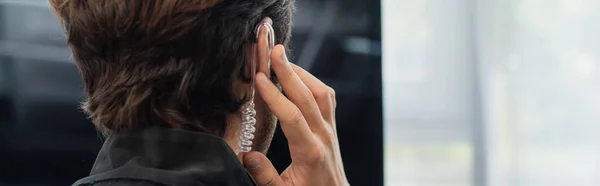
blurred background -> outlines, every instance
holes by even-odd
[[[384,119],[385,155],[385,184],[405,186],[585,186],[600,185],[600,88],[600,0],[382,0]]]
[[[338,130],[346,171],[352,185],[431,186],[600,186],[600,134],[600,95],[600,33],[600,0],[299,0],[294,25],[292,45],[293,61],[313,73],[336,90],[338,98]],[[78,109],[78,101],[82,98],[80,77],[71,59],[61,27],[50,11],[45,0],[0,0],[0,185],[68,185],[88,173],[102,143],[93,126]],[[279,170],[283,170],[290,161],[284,137],[279,130],[268,155]]]

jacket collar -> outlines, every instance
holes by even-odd
[[[196,132],[165,128],[153,127],[120,131],[108,137],[98,155],[89,177],[79,180],[75,185],[107,180],[128,179],[135,179],[153,182],[166,185],[253,185],[245,170],[234,153],[225,141],[218,137]]]

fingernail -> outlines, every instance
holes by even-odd
[[[255,169],[259,167],[260,165],[260,158],[259,158],[255,156],[256,157],[251,158],[247,163],[245,167],[249,169]]]

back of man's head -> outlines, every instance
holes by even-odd
[[[85,84],[86,99],[81,106],[101,132],[108,132],[143,125],[190,128],[221,136],[225,133],[226,125],[226,116],[237,111],[246,99],[240,99],[236,92],[235,81],[248,80],[243,73],[250,47],[255,41],[254,28],[263,17],[271,17],[274,29],[277,34],[276,43],[286,45],[290,37],[291,17],[294,1],[289,0],[96,0],[50,0],[52,7],[65,26],[74,59],[80,70]]]

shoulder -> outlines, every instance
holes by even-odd
[[[154,182],[148,180],[136,179],[109,179],[105,180],[101,180],[93,182],[84,182],[86,183],[77,182],[71,186],[164,186],[166,185],[160,183]]]

